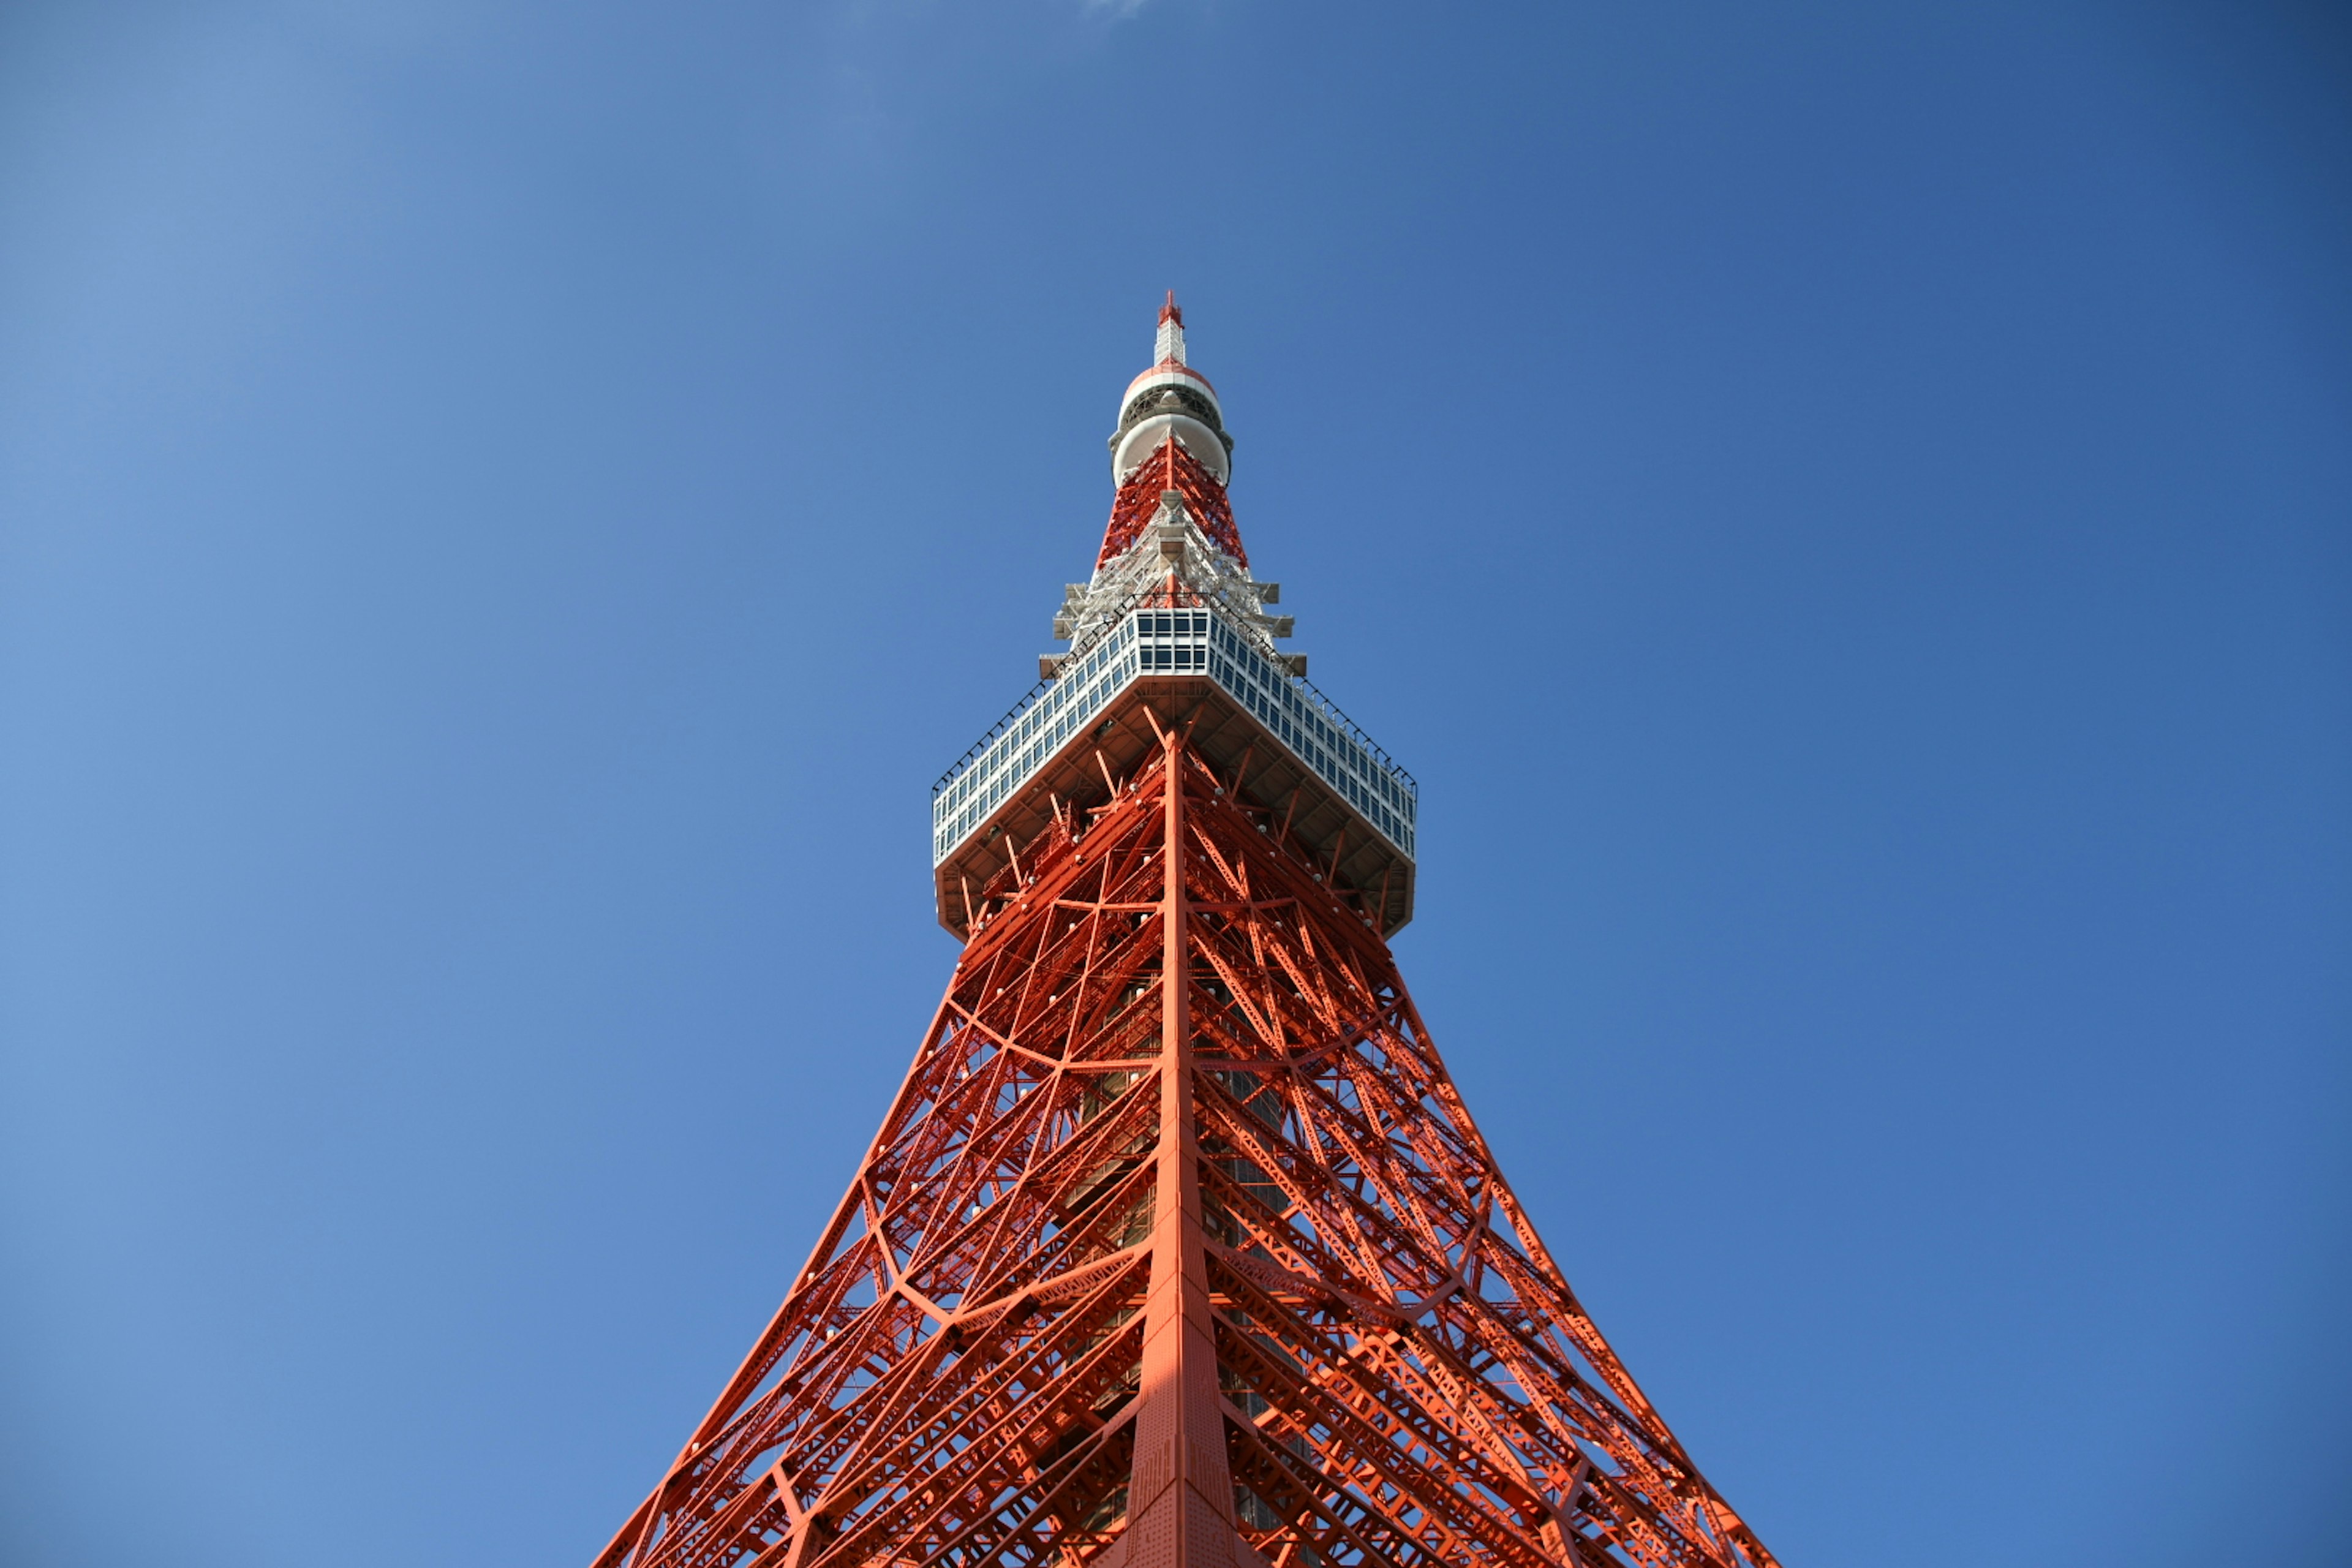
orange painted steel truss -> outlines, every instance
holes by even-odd
[[[1284,817],[1187,746],[1181,713],[1160,713],[1160,740],[1123,780],[1106,776],[1091,802],[1057,800],[1047,827],[998,874],[914,1065],[841,1206],[777,1315],[660,1484],[597,1560],[598,1568],[953,1568],[1100,1563],[1102,1568],[1772,1566],[1775,1561],[1693,1466],[1578,1303],[1514,1197],[1449,1079],[1381,937],[1287,837]]]
[[[1098,569],[1127,552],[1158,511],[1162,495],[1172,490],[1182,497],[1188,512],[1212,543],[1241,567],[1248,566],[1248,556],[1241,540],[1224,485],[1171,434],[1120,483],[1096,564]]]

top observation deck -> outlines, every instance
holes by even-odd
[[[1215,407],[1146,405],[1184,372],[1182,321],[1171,297],[1160,323],[1160,363],[1129,387],[1113,450],[1120,491],[1093,579],[1068,586],[1053,630],[1071,649],[1040,657],[1041,681],[933,785],[932,852],[940,921],[954,934],[969,936],[985,890],[1055,819],[1099,803],[1141,763],[1161,731],[1179,726],[1239,798],[1263,809],[1266,831],[1279,834],[1384,937],[1411,920],[1419,788],[1411,776],[1305,678],[1305,657],[1277,653],[1272,643],[1291,634],[1291,617],[1267,614],[1280,589],[1252,576],[1223,492],[1231,445]],[[1134,434],[1150,425],[1159,444],[1140,451]]]

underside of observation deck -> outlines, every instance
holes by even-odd
[[[1074,736],[977,830],[939,864],[934,874],[940,923],[961,939],[990,910],[987,890],[1061,819],[1097,808],[1155,752],[1160,734],[1181,727],[1193,751],[1240,803],[1270,814],[1266,827],[1321,876],[1338,897],[1387,938],[1412,918],[1414,862],[1370,826],[1360,812],[1213,679],[1189,676],[1141,676],[1116,697],[1085,732]]]

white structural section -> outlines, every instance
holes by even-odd
[[[1115,626],[1138,598],[1166,587],[1171,577],[1226,616],[1267,658],[1280,658],[1271,642],[1291,634],[1291,618],[1266,615],[1265,608],[1278,594],[1278,585],[1258,582],[1212,542],[1190,514],[1180,493],[1163,492],[1158,515],[1124,553],[1101,566],[1087,584],[1067,585],[1062,608],[1054,620],[1054,637],[1072,641],[1071,659],[1086,655],[1095,640]]]
[[[1219,418],[1223,417],[1222,404],[1209,380],[1202,373],[1180,363],[1164,361],[1136,375],[1120,398],[1120,417],[1124,417],[1127,410],[1141,394],[1165,386],[1181,386],[1205,397],[1218,411]]]
[[[1158,328],[1155,353],[1155,363],[1172,363],[1180,365],[1185,363],[1185,338],[1181,318],[1171,310],[1163,311]]]
[[[1118,436],[1113,450],[1111,465],[1115,480],[1121,481],[1153,453],[1166,436],[1174,434],[1192,456],[1207,467],[1222,485],[1230,479],[1231,457],[1224,442],[1207,423],[1181,408],[1170,408],[1150,416]],[[1186,366],[1163,363],[1136,378],[1121,399],[1119,419],[1122,426],[1137,399],[1161,387],[1178,386],[1207,401],[1222,421],[1222,405],[1207,379]]]
[[[1223,485],[1230,479],[1230,456],[1223,444],[1205,423],[1182,411],[1165,411],[1141,420],[1120,437],[1111,458],[1114,478],[1121,483],[1158,449],[1162,440],[1171,436]]]

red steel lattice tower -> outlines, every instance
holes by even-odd
[[[1580,1307],[1492,1159],[1429,1038],[1386,945],[1412,907],[1415,785],[1306,680],[1273,585],[1252,576],[1224,495],[1232,447],[1212,385],[1186,363],[1182,321],[1171,295],[1154,365],[1128,388],[1111,446],[1118,496],[1093,578],[1068,588],[1038,687],[935,787],[933,847],[940,921],[966,944],[942,1004],[849,1191],[782,1307],[659,1483],[596,1561],[596,1568],[1074,1568],[1774,1567],[1775,1560],[1693,1465]]]

